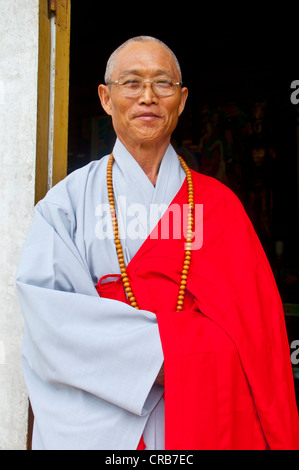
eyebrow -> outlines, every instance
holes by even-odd
[[[135,69],[130,69],[122,72],[121,75],[134,75],[141,76],[144,74],[141,70]],[[165,75],[171,78],[173,78],[173,74],[168,70],[162,69],[158,69],[154,71],[154,75],[156,76]]]

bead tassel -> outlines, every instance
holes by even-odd
[[[186,174],[188,190],[188,215],[187,230],[185,244],[185,257],[181,276],[181,280],[177,302],[176,310],[180,312],[183,308],[188,275],[191,260],[192,238],[194,219],[193,215],[194,209],[194,191],[191,171],[183,159],[179,155],[178,157],[181,165]],[[132,290],[127,274],[121,242],[119,238],[119,232],[114,198],[112,174],[112,169],[114,161],[113,153],[111,154],[108,162],[107,171],[107,183],[108,197],[114,233],[114,238],[118,259],[123,285],[128,299],[132,307],[139,309],[137,302]]]

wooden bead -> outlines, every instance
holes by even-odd
[[[193,210],[194,212],[194,192],[192,174],[182,157],[178,156],[181,165],[186,175],[188,195],[187,233],[185,247],[185,256],[180,286],[177,303],[177,311],[182,311],[183,307],[189,268],[191,260],[191,254],[193,233],[192,230],[194,223]],[[131,304],[135,309],[140,310],[133,293],[126,271],[126,267],[123,254],[122,245],[120,239],[114,199],[113,180],[112,169],[114,161],[113,153],[111,154],[107,166],[107,190],[113,229],[114,231],[114,238],[122,280],[127,296]]]

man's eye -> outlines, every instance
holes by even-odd
[[[136,87],[140,85],[140,81],[139,81],[135,79],[128,79],[123,82],[124,87],[125,86],[134,87]]]
[[[161,79],[161,80],[156,81],[156,84],[157,86],[162,88],[162,87],[166,88],[168,87],[172,87],[173,85],[174,84],[170,81],[165,79]]]

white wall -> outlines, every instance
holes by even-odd
[[[1,203],[0,226],[0,450],[26,449],[28,400],[21,369],[20,356],[23,327],[23,321],[16,294],[15,283],[15,274],[22,246],[31,220],[34,203],[36,140],[37,92],[38,48],[38,0],[0,0],[0,175],[0,199]]]

